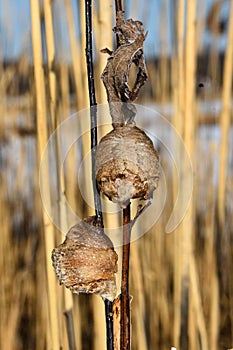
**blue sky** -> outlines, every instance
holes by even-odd
[[[165,53],[170,51],[172,43],[172,32],[171,15],[168,14],[172,12],[171,5],[175,0],[153,0],[149,1],[143,0],[126,0],[126,8],[127,16],[139,19],[143,21],[145,29],[149,31],[145,46],[145,50],[146,56],[157,54],[161,52]],[[0,0],[0,51],[2,56],[10,58],[17,58],[21,53],[25,52],[31,55],[30,11],[30,0]],[[61,11],[63,0],[54,0],[55,12],[58,16],[54,16],[58,19],[55,25],[56,36],[61,39],[57,41],[62,44],[58,49],[64,51],[69,57],[69,46],[68,41],[65,36],[66,30],[66,23],[64,17],[64,11]],[[197,0],[198,8],[198,15],[200,20],[202,20],[202,10],[204,3],[208,11],[214,0]],[[77,0],[71,0],[74,11],[75,19],[78,28],[78,19]],[[161,24],[167,24],[162,33],[160,32]],[[208,33],[204,39],[208,44]],[[165,13],[168,13],[167,17],[163,18]]]

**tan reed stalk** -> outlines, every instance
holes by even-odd
[[[161,329],[161,339],[169,339],[170,335],[170,333],[169,329],[172,330],[171,313],[171,312],[168,301],[169,295],[169,270],[167,267],[169,266],[167,252],[166,254],[167,249],[166,248],[168,236],[164,234],[159,234],[162,236],[161,245],[160,255],[159,259],[160,263],[160,282],[158,285],[159,294],[158,305],[158,309],[160,317]],[[159,232],[162,232],[162,229],[160,229]]]
[[[215,266],[213,269],[212,275],[211,286],[211,295],[210,316],[210,338],[209,342],[211,350],[217,350],[219,349],[219,345],[218,341],[219,337],[219,318],[220,314],[219,309],[219,299],[220,301],[219,292],[219,283],[216,268]]]
[[[183,133],[183,125],[184,107],[183,103],[184,89],[184,73],[183,75],[184,69],[184,33],[185,11],[185,1],[183,0],[179,0],[178,16],[177,21],[177,40],[178,62],[178,75],[177,79],[178,95],[178,104],[177,109],[178,107],[177,113],[174,114],[174,120],[175,126],[178,132],[181,136]]]
[[[189,324],[187,337],[189,342],[189,349],[195,350],[197,333],[193,331],[197,328],[199,332],[202,349],[208,350],[208,343],[207,339],[206,328],[200,294],[200,291],[196,267],[196,263],[193,251],[194,218],[194,198],[193,198],[185,218],[182,223],[183,235],[183,274],[182,278],[183,284],[183,292],[185,293],[189,291],[188,297],[190,306],[194,308],[189,307],[189,314],[188,318]],[[194,107],[195,99],[195,76],[196,54],[195,19],[196,21],[196,1],[188,2],[187,11],[186,41],[185,60],[185,88],[185,109],[184,140],[194,166],[194,148],[195,126],[195,111]],[[190,314],[194,311],[194,315]]]
[[[160,334],[156,331],[159,327],[158,308],[158,301],[156,291],[158,281],[157,280],[158,276],[159,266],[156,262],[158,261],[157,256],[155,249],[156,246],[157,236],[160,233],[156,226],[156,235],[154,235],[154,229],[149,232],[144,236],[140,240],[139,252],[140,262],[141,267],[142,265],[142,270],[143,286],[142,286],[144,294],[144,301],[147,306],[151,312],[147,313],[147,309],[145,309],[146,315],[148,318],[148,331],[150,335],[150,342],[148,342],[148,347],[158,348]],[[138,222],[139,230],[143,229],[143,225],[141,226]],[[134,343],[132,338],[132,340],[132,346]],[[146,327],[146,324],[143,326]],[[133,294],[136,295],[136,293]]]
[[[210,169],[206,169],[208,173],[208,182],[207,203],[206,205],[208,209],[206,213],[205,222],[205,247],[203,259],[205,261],[201,261],[201,268],[205,265],[205,269],[203,272],[202,281],[204,278],[205,282],[202,289],[203,295],[208,303],[206,302],[209,324],[208,330],[209,338],[209,342],[211,350],[218,350],[219,322],[219,290],[216,261],[215,244],[214,234],[215,232],[215,214],[216,192],[214,188],[214,171],[213,166]],[[209,146],[209,153],[212,159],[216,159],[214,158],[217,157],[217,145],[214,143]]]
[[[218,184],[218,217],[221,231],[223,228],[225,220],[226,194],[226,182],[227,162],[229,139],[230,120],[232,112],[232,85],[233,63],[233,2],[231,2],[230,7],[229,19],[228,32],[228,42],[226,51],[225,55],[224,66],[223,78],[222,101],[222,109],[220,117],[221,138],[220,151],[219,175]]]
[[[196,7],[196,1],[192,1],[187,4],[186,28],[185,55],[185,76],[184,113],[184,129],[183,138],[192,161],[194,158],[194,132],[195,126],[194,122],[195,118],[194,110],[195,92],[195,41],[195,29]],[[192,298],[192,294],[190,291],[190,258],[193,248],[194,218],[194,208],[193,201],[192,199],[188,210],[181,224],[182,232],[182,269],[181,292],[182,303],[181,308],[181,335],[180,346],[183,348],[193,349],[189,347],[193,343],[190,339],[193,335],[192,331],[196,328],[195,323],[190,324],[195,319],[189,315],[192,311],[189,305],[192,305],[190,298]],[[184,175],[182,178],[182,185],[185,186],[185,174],[187,170],[183,167],[182,171]],[[196,335],[194,332],[194,338]]]
[[[157,348],[159,348],[160,341],[162,334],[161,330],[160,332],[154,331],[160,329],[160,305],[159,307],[160,301],[160,292],[158,284],[160,283],[161,273],[161,269],[159,252],[160,248],[156,246],[160,246],[161,241],[159,236],[161,235],[159,229],[160,225],[156,224],[156,231],[157,235],[155,237],[152,230],[153,237],[151,238],[150,256],[154,258],[153,259],[150,265],[148,260],[147,266],[150,266],[150,270],[151,270],[149,278],[147,287],[149,291],[149,295],[151,299],[151,308],[153,311],[151,314],[150,327],[151,341],[153,345]],[[145,265],[144,270],[149,269]],[[150,242],[148,240],[147,247]],[[155,263],[155,261],[158,262],[159,263]]]
[[[44,228],[41,223],[38,230],[38,237],[40,238],[40,242],[37,253],[35,259],[35,263],[36,267],[35,271],[36,277],[35,295],[36,305],[36,322],[35,329],[36,339],[35,350],[41,350],[45,345],[48,349],[51,345],[51,338],[49,330],[49,308],[48,297],[47,278],[47,272],[45,266],[46,256],[43,230]],[[37,219],[41,221],[41,197],[40,190],[38,184],[39,180],[38,168],[36,164],[33,169],[33,189],[34,187],[33,196],[34,214]],[[36,148],[33,155],[35,160],[38,156],[38,152]],[[32,97],[36,92],[31,89]],[[41,289],[41,285],[46,286]]]
[[[190,274],[191,292],[191,296],[193,304],[193,307],[195,311],[194,315],[195,319],[193,323],[196,324],[197,327],[200,335],[201,349],[206,350],[210,349],[209,348],[208,344],[208,340],[205,321],[203,313],[203,308],[200,293],[201,287],[198,280],[197,270],[196,266],[196,262],[193,254],[191,254],[190,259]],[[195,336],[195,345],[193,345],[197,347],[197,343],[198,335],[197,333]],[[195,349],[195,347],[192,348]]]
[[[59,85],[61,96],[59,100],[58,106],[58,110],[59,122],[60,123],[66,119],[71,113],[69,101],[70,97],[69,84],[69,71],[68,64],[64,62],[60,62],[59,67],[60,76]],[[66,179],[65,188],[66,186],[66,193],[67,199],[72,209],[75,211],[77,204],[77,195],[79,203],[83,202],[81,196],[78,196],[76,191],[77,183],[75,175],[73,169],[75,161],[75,149],[71,148],[68,155],[66,160],[67,164],[67,173],[70,175]]]
[[[71,208],[75,211],[77,207],[77,201],[81,208],[82,199],[81,195],[76,191],[77,185],[77,181],[76,177],[74,173],[74,168],[76,152],[73,146],[70,150],[68,155],[66,159],[66,167],[68,175],[65,180],[66,196]],[[68,66],[65,62],[61,62],[59,66],[60,75],[60,79],[59,83],[60,87],[61,97],[59,100],[58,106],[59,114],[58,112],[59,119],[59,123],[65,120],[71,113],[70,109],[69,98],[70,93],[69,88],[69,71]]]
[[[51,0],[44,0],[43,4],[44,4],[45,27],[46,42],[47,52],[48,76],[49,80],[49,95],[50,111],[52,122],[53,128],[55,128],[55,123],[56,101],[56,76],[54,68],[55,60],[55,46],[54,42],[53,23],[52,8],[52,4]]]
[[[86,52],[81,49],[84,47],[80,47],[80,43],[76,39],[74,19],[71,5],[70,0],[65,0],[65,4],[67,17],[69,36],[71,52],[72,60],[72,65],[76,97],[76,105],[77,111],[88,107],[88,101],[87,86],[85,76],[86,72],[85,65],[85,58],[84,53]],[[85,31],[84,26],[81,31],[83,38]],[[81,7],[84,7],[84,4],[80,4]]]
[[[88,89],[87,74],[86,65],[85,50],[86,46],[85,29],[85,9],[84,2],[79,2],[80,18],[80,29],[82,34],[80,44],[80,51],[79,56],[80,54],[81,70],[81,75],[82,85],[84,93],[84,100],[83,107],[81,108],[86,108],[89,106]]]
[[[219,68],[220,56],[219,58],[218,45],[219,38],[218,27],[218,20],[216,20],[218,17],[220,13],[221,5],[221,1],[217,1],[213,2],[212,6],[207,18],[207,25],[212,34],[212,39],[210,51],[210,56],[208,64],[208,75],[210,76],[213,89],[212,98],[215,97],[214,94],[218,93],[217,89],[218,89],[217,85],[220,81],[221,76],[220,78],[221,73]]]
[[[50,96],[50,110],[53,128],[55,128],[58,123],[58,119],[56,115],[56,87],[57,81],[54,69],[55,57],[55,47],[53,29],[52,4],[50,0],[44,0],[45,25],[46,29],[47,58],[48,60],[49,87]],[[64,173],[58,171],[57,174],[60,185],[57,189],[60,189],[60,193],[58,193],[59,203],[59,213],[60,229],[63,233],[68,230],[68,223],[66,209],[64,205],[65,197],[64,199],[64,194],[66,191]],[[63,294],[64,306],[61,307],[64,308],[64,313],[69,319],[71,323],[70,326],[67,322],[67,335],[70,334],[71,340],[75,341],[74,340],[73,327],[72,328],[73,319],[72,314],[73,304],[73,300],[71,292],[67,289],[63,287]],[[56,139],[56,154],[58,166],[58,170],[62,168],[61,159],[61,144],[60,146],[61,138],[60,134]],[[59,244],[61,243],[62,237],[59,238]],[[59,303],[62,304],[62,299]],[[74,344],[71,346],[75,346]]]
[[[131,266],[133,267],[134,273],[132,274],[132,278],[134,289],[134,312],[132,316],[134,319],[135,329],[134,333],[135,335],[132,339],[132,347],[135,339],[135,343],[138,349],[145,350],[147,349],[147,340],[145,326],[146,313],[145,310],[145,290],[143,282],[143,274],[139,250],[139,242],[134,242],[131,246]]]
[[[31,0],[30,3],[32,34],[33,55],[34,65],[34,74],[36,94],[36,112],[37,134],[38,156],[38,167],[45,146],[46,145],[48,138],[46,112],[46,104],[45,93],[44,76],[42,55],[41,42],[40,11],[40,5],[38,0]],[[53,349],[59,349],[60,345],[59,336],[58,313],[57,307],[58,305],[56,289],[57,287],[57,283],[51,262],[51,252],[54,247],[54,231],[52,223],[50,221],[44,208],[42,209],[44,228],[44,234],[45,252],[46,260],[47,282],[48,300],[49,310],[48,331],[50,335],[49,346]],[[50,206],[49,199],[50,201],[50,192],[49,175],[48,158],[47,160],[47,167],[44,167],[42,177],[44,181],[42,185],[45,192],[48,193],[48,201],[47,205]]]
[[[195,323],[195,315],[192,311],[194,308],[194,301],[191,297],[189,300],[188,310],[189,314],[189,321],[188,319],[189,325],[189,339],[188,337],[189,345],[189,349],[198,349],[199,347],[198,331]]]
[[[69,84],[69,73],[68,64],[64,62],[60,62],[59,67],[59,74],[60,78],[59,85],[61,96],[59,100],[58,106],[59,114],[58,112],[59,120],[59,124],[64,120],[71,114],[69,101],[70,97]],[[75,152],[74,148],[71,148],[68,155],[66,160],[67,168],[67,173],[70,175],[65,179],[66,195],[67,199],[74,212],[77,206],[76,189],[76,184],[77,182],[73,171],[75,160]],[[81,202],[81,197],[80,200]]]
[[[160,86],[160,103],[165,103],[166,100],[167,102],[167,95],[169,90],[168,87],[168,79],[169,75],[168,68],[168,54],[166,51],[168,48],[168,26],[164,25],[164,21],[168,21],[168,10],[167,5],[169,4],[165,1],[164,1],[162,2],[161,3],[160,24],[160,39],[163,44],[161,48],[161,52],[159,60],[159,64]]]
[[[69,85],[69,71],[68,64],[63,61],[59,63],[59,74],[60,78],[59,83],[60,93],[60,97],[58,106],[59,110],[60,122],[61,122],[69,116],[70,112],[70,107],[69,98],[70,94]]]
[[[161,225],[158,230],[163,237],[161,255],[160,259],[161,261],[161,283],[160,294],[161,296],[160,309],[162,329],[162,333],[163,339],[169,339],[169,344],[173,344],[173,317],[174,315],[172,306],[173,297],[169,286],[172,279],[174,275],[174,268],[173,263],[174,259],[173,255],[174,245],[174,236],[165,234],[163,230],[165,225],[164,219],[160,225]],[[172,192],[172,186],[171,188],[171,194]]]
[[[107,55],[100,52],[100,50],[107,47],[111,51],[113,46],[112,39],[112,1],[110,0],[103,1],[99,0],[98,5],[99,10],[98,13],[95,6],[95,9],[93,19],[95,31],[96,48],[100,48],[97,51],[97,65],[96,69],[97,75],[96,79],[97,85],[96,94],[99,105],[101,103],[107,103],[106,91],[105,90],[104,85],[100,78],[105,66],[106,66],[106,62],[108,57]]]
[[[177,35],[177,53],[176,64],[174,68],[175,72],[173,74],[174,109],[173,124],[176,129],[181,136],[183,133],[183,129],[184,107],[183,103],[184,91],[184,34],[185,8],[185,0],[179,0],[178,4],[177,15],[177,23],[176,27]],[[174,231],[174,315],[173,344],[178,346],[180,337],[181,323],[181,294],[182,272],[182,240],[181,225]],[[176,175],[176,170],[174,167],[174,178],[173,182],[174,192],[174,198],[176,198],[178,192],[177,185]],[[176,143],[173,148],[177,150],[177,152],[182,152],[177,147]]]
[[[187,11],[186,26],[185,59],[185,87],[184,114],[185,118],[184,131],[184,140],[190,155],[190,156],[193,161],[194,151],[195,122],[194,106],[195,102],[195,80],[196,58],[196,42],[195,31],[196,9],[196,1],[188,2]],[[191,222],[188,223],[191,224]]]

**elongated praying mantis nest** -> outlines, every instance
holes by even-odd
[[[159,158],[151,140],[142,130],[135,126],[131,125],[125,125],[127,126],[117,127],[102,138],[98,146],[96,156],[96,176],[98,188],[102,192],[111,200],[120,204],[121,207],[125,207],[131,198],[147,199],[157,187],[159,176]]]
[[[118,258],[111,241],[104,233],[102,227],[100,227],[94,217],[88,217],[71,228],[67,234],[64,242],[52,250],[52,259],[56,274],[61,284],[63,284],[74,293],[94,293],[99,295],[104,298],[111,300],[115,299],[116,289],[115,274],[117,271],[117,260]]]

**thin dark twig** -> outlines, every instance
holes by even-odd
[[[131,230],[130,207],[130,202],[127,207],[123,211],[123,246],[122,269],[121,292],[121,310],[120,333],[120,350],[130,350],[130,307],[129,284],[129,269],[130,247]]]
[[[123,10],[122,5],[122,1],[120,0],[115,0],[115,8],[116,14],[118,11],[122,11]]]
[[[107,346],[107,350],[114,350],[114,345],[113,326],[113,302],[107,299],[105,299],[105,309],[106,327]]]
[[[115,8],[116,18],[118,15],[118,13],[123,11],[122,2],[121,0],[115,0]],[[119,47],[119,40],[118,35],[116,39],[117,43],[117,47]]]
[[[94,169],[95,169],[95,160],[97,141],[97,106],[95,94],[94,76],[93,61],[92,36],[92,0],[86,0],[85,3],[86,28],[86,60],[88,80],[88,84],[90,105],[90,111],[91,133],[91,143],[92,165],[92,178],[94,197],[95,209],[96,217],[99,222],[103,223],[103,219],[102,214],[100,197],[99,196],[96,185],[96,181]]]

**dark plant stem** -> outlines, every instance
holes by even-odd
[[[97,137],[97,106],[95,94],[93,60],[92,37],[92,0],[86,0],[85,3],[86,29],[86,60],[88,80],[89,97],[90,105],[90,115],[91,137],[92,179],[94,197],[95,211],[96,218],[100,223],[103,228],[103,219],[101,207],[101,202],[99,194],[96,187],[95,166],[96,148],[98,140]],[[113,324],[112,309],[113,303],[109,300],[105,299],[105,315],[106,323],[107,345],[107,350],[114,350]]]
[[[97,220],[103,225],[103,220],[101,208],[101,203],[99,195],[96,186],[96,181],[94,169],[95,169],[95,160],[97,141],[97,106],[95,94],[94,76],[93,61],[92,36],[92,0],[86,0],[85,3],[86,28],[86,60],[88,80],[89,97],[90,105],[90,115],[91,137],[91,142],[92,164],[92,179],[94,196],[95,212]]]
[[[115,8],[116,16],[119,14],[117,13],[123,11],[122,2],[121,0],[115,0]],[[119,41],[118,36],[116,39],[117,43],[117,47],[119,47]]]
[[[130,247],[131,229],[130,206],[130,202],[127,207],[123,211],[123,245],[122,268],[121,292],[121,310],[120,333],[120,350],[130,350],[130,307],[129,284],[129,269]]]
[[[122,1],[120,0],[115,0],[115,8],[116,14],[118,11],[122,11],[123,10],[122,5]]]
[[[107,346],[107,350],[114,350],[114,345],[113,326],[113,302],[107,299],[105,299],[105,309],[106,327]]]

